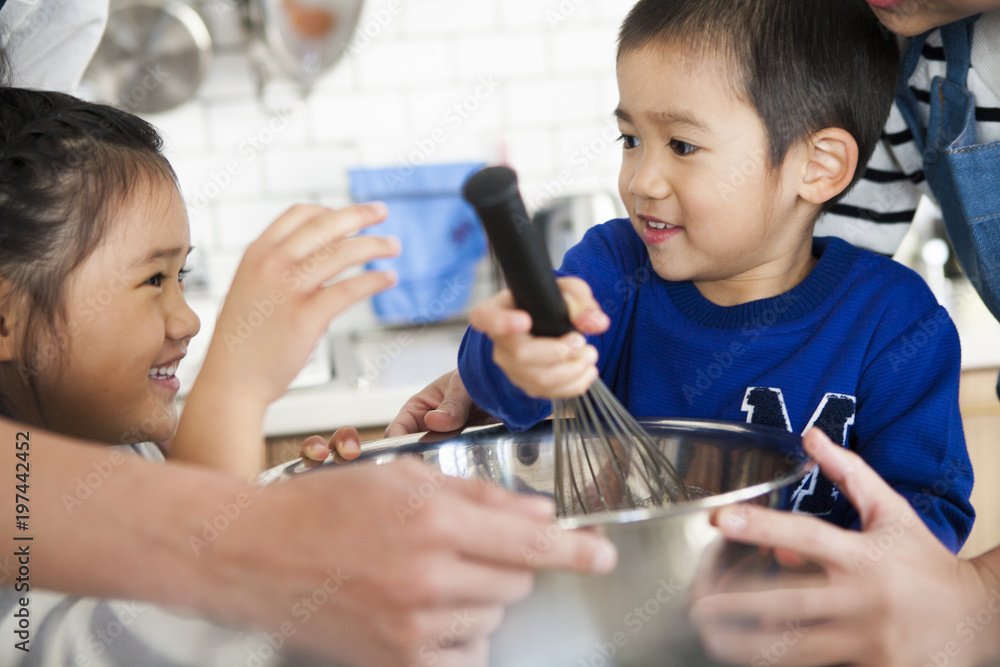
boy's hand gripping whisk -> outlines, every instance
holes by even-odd
[[[679,474],[655,442],[598,377],[584,395],[574,398],[553,400],[553,440],[555,456],[555,496],[558,514],[562,516],[676,502],[690,497]],[[532,319],[532,335],[558,337],[573,330],[566,304],[560,292],[547,254],[527,214],[518,189],[516,174],[507,167],[485,168],[469,179],[462,192],[478,213],[517,306],[527,311]]]

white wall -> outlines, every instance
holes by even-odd
[[[234,0],[203,0],[194,3],[212,32],[217,55],[197,98],[170,112],[147,116],[165,135],[168,156],[177,171],[190,209],[193,241],[199,249],[195,260],[207,273],[213,294],[225,292],[244,247],[277,215],[294,202],[305,201],[341,206],[349,202],[347,170],[354,166],[389,167],[425,162],[506,160],[518,171],[529,210],[545,204],[549,193],[615,192],[620,150],[611,113],[617,102],[613,59],[617,28],[632,2],[624,0],[367,0],[353,50],[319,81],[304,102],[296,103],[298,89],[286,81],[268,86],[270,105],[285,112],[267,111],[259,101]],[[353,329],[374,325],[366,306],[340,317],[336,326]]]

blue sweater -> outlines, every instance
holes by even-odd
[[[960,341],[950,318],[918,275],[894,261],[831,238],[815,239],[813,253],[820,259],[805,281],[783,295],[725,308],[704,299],[692,283],[664,281],[653,272],[645,247],[627,220],[615,220],[592,228],[566,256],[560,273],[584,278],[612,323],[607,333],[589,339],[598,348],[601,377],[634,416],[722,419],[781,427],[800,434],[817,425],[835,441],[856,451],[898,492],[906,497],[936,536],[955,553],[968,537],[975,514],[969,501],[973,480],[958,404]],[[459,369],[466,387],[475,402],[513,430],[524,430],[551,414],[551,401],[533,399],[514,386],[492,361],[492,342],[470,328],[459,351]],[[837,525],[859,527],[859,517],[830,481],[814,473],[794,493],[790,509],[822,516]]]

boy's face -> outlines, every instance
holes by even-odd
[[[191,246],[186,208],[176,187],[166,182],[134,190],[116,215],[104,240],[72,275],[66,291],[66,324],[51,345],[61,353],[43,368],[36,381],[40,412],[51,430],[112,444],[141,441],[162,442],[173,435],[177,422],[175,398],[180,383],[173,374],[177,363],[185,354],[188,341],[199,331],[199,320],[185,302],[179,275]]]
[[[1000,0],[867,0],[879,20],[892,32],[905,36],[914,36],[936,27],[942,26],[982,12],[1000,9]]]
[[[622,54],[617,67],[620,101],[616,114],[623,137],[623,156],[618,188],[635,230],[644,241],[657,275],[670,281],[693,281],[705,297],[722,306],[778,295],[797,285],[811,267],[812,220],[816,210],[798,199],[795,182],[802,177],[801,147],[792,147],[780,171],[768,167],[766,129],[755,110],[737,97],[728,80],[725,61],[715,56],[695,56],[673,45],[655,45]]]

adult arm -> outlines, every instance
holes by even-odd
[[[312,473],[286,483],[261,488],[224,474],[180,464],[156,464],[33,429],[29,437],[30,526],[17,536],[31,536],[30,585],[78,595],[131,599],[182,608],[226,625],[274,633],[291,623],[290,645],[353,663],[465,665],[485,662],[486,637],[498,625],[504,605],[525,596],[532,585],[532,569],[555,567],[584,571],[607,571],[614,563],[614,547],[596,535],[573,531],[527,562],[522,551],[549,528],[554,509],[549,501],[515,496],[487,483],[448,478],[415,461],[401,461],[384,466],[360,465]],[[14,486],[18,425],[0,419],[0,437],[9,443],[0,472]],[[455,621],[456,613],[471,621],[457,645],[449,649],[435,643]],[[26,542],[13,540],[17,510],[12,500],[2,510],[8,526],[7,554]],[[294,609],[323,589],[328,597],[304,623]],[[328,507],[365,508],[355,512],[327,512]]]
[[[815,577],[784,575],[769,579],[702,583],[691,611],[706,647],[719,659],[747,664],[829,665],[842,664],[899,667],[934,663],[935,656],[953,666],[973,666],[1000,655],[1000,634],[994,624],[1000,619],[1000,547],[972,561],[955,558],[928,530],[905,499],[896,493],[856,454],[835,445],[815,428],[804,437],[804,445],[825,473],[844,492],[861,516],[863,531],[844,530],[813,517],[745,506],[723,509],[712,518],[727,539],[773,549],[783,563],[814,562],[823,572]]]

